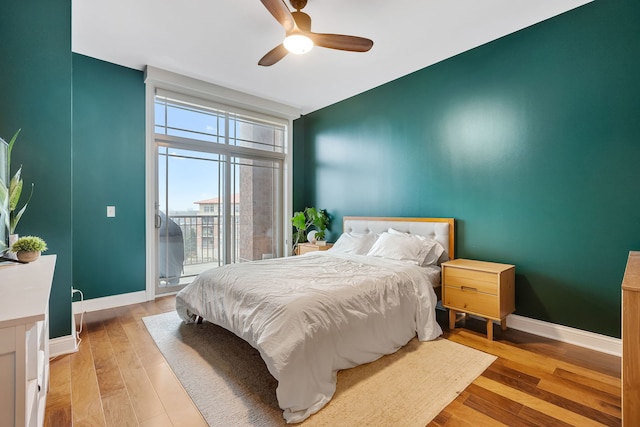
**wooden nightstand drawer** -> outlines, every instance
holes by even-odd
[[[315,244],[311,243],[300,243],[296,248],[296,255],[301,255],[310,252],[320,251],[324,251],[329,249],[334,245],[331,243],[326,243],[322,245]]]
[[[494,294],[493,295],[480,292],[471,288],[464,288],[446,287],[445,293],[445,299],[442,303],[446,306],[452,306],[464,312],[478,315],[483,317],[500,318],[499,308],[500,306],[498,297]]]
[[[466,287],[473,288],[480,292],[497,295],[499,285],[496,279],[496,274],[494,273],[480,271],[455,268],[447,268],[446,265],[443,269],[443,284],[446,286],[461,288]]]

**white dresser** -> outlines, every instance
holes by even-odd
[[[56,259],[56,255],[40,256],[37,261],[27,264],[0,265],[0,427],[9,426],[13,427],[22,426],[34,427],[43,425],[49,378],[49,330],[48,315],[49,299]]]

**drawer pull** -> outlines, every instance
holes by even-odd
[[[465,286],[461,286],[461,290],[464,291],[478,292],[478,289],[473,287]]]

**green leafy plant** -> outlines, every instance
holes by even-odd
[[[299,243],[303,243],[307,241],[307,231],[313,227],[316,231],[316,240],[323,240],[325,236],[325,233],[329,225],[330,219],[326,211],[327,210],[321,210],[314,207],[307,207],[303,211],[295,212],[291,220],[296,230],[293,235],[294,241],[294,249]]]
[[[42,252],[47,250],[46,242],[39,237],[35,236],[25,236],[21,237],[12,245],[11,250],[16,253],[21,251],[28,252]]]
[[[23,186],[23,181],[21,177],[22,164],[15,174],[10,180],[8,191],[9,205],[9,215],[3,215],[5,218],[5,224],[8,228],[10,234],[14,234],[15,229],[20,219],[24,213],[33,194],[34,183],[31,184],[31,191],[29,197],[22,207],[23,208],[17,209],[22,192]],[[21,130],[20,128],[11,139],[8,145],[8,159],[7,166],[10,170],[11,153],[14,145]],[[3,183],[0,187],[0,202],[4,207],[7,195],[6,190],[6,184]]]
[[[10,225],[9,214],[9,204],[8,200],[9,196],[9,185],[8,156],[8,144],[4,139],[0,138],[0,160],[3,164],[0,164],[0,254],[4,253],[8,248],[5,239],[6,236],[9,232]]]

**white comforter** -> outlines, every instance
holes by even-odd
[[[369,362],[396,351],[417,334],[420,340],[432,340],[443,333],[435,319],[436,297],[432,286],[439,282],[439,267],[421,267],[400,262],[356,255],[334,254],[326,250],[299,256],[229,265],[205,271],[176,295],[177,313],[187,322],[193,322],[198,315],[233,332],[258,349],[270,372],[278,382],[277,399],[287,422],[300,422],[323,407],[335,393],[337,371]]]

